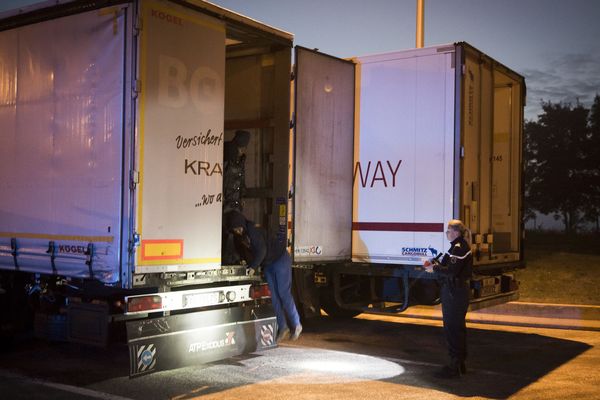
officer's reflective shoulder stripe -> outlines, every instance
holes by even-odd
[[[471,253],[470,249],[466,254],[462,256],[455,255],[451,255],[449,256],[455,258],[460,259],[465,259],[468,255],[472,254]]]

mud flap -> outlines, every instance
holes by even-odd
[[[127,335],[130,358],[130,378],[158,371],[211,362],[238,355],[276,347],[275,337],[277,329],[275,316],[270,304],[261,306],[241,307],[203,311],[192,313],[127,322]]]

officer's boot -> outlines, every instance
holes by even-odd
[[[465,375],[467,371],[466,365],[464,360],[460,362],[460,371],[461,375]]]
[[[461,374],[461,362],[457,359],[452,358],[449,365],[445,366],[435,374],[436,377],[450,379],[456,378],[460,378]]]

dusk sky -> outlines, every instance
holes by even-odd
[[[589,107],[595,94],[600,92],[600,0],[425,0],[425,46],[465,41],[525,76],[528,90],[526,118],[535,119],[540,111],[540,100],[561,101],[575,103],[576,99]],[[412,48],[415,46],[415,24],[416,0],[213,0],[214,3],[294,34],[296,44],[340,57],[347,57]],[[0,11],[39,2],[36,0],[0,0]]]

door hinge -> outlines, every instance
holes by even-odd
[[[139,79],[135,79],[132,83],[132,90],[135,96],[139,95],[141,93],[142,87],[141,80]]]
[[[295,77],[295,72],[293,71],[291,71],[290,77],[290,81],[294,81],[296,76]]]
[[[141,31],[143,27],[143,21],[141,17],[138,17],[135,21],[133,29],[134,31],[134,35],[137,36],[138,36]]]
[[[131,190],[135,190],[139,181],[139,171],[133,170],[131,171],[130,172],[130,188]]]
[[[290,122],[289,128],[292,129],[295,127],[295,113],[293,112],[291,117]]]
[[[134,231],[131,237],[128,242],[128,251],[131,255],[135,252],[135,248],[140,246],[140,235],[136,232]]]
[[[130,240],[130,248],[132,249],[136,247],[139,247],[140,243],[140,237],[139,233],[135,232],[133,232],[132,237]]]

